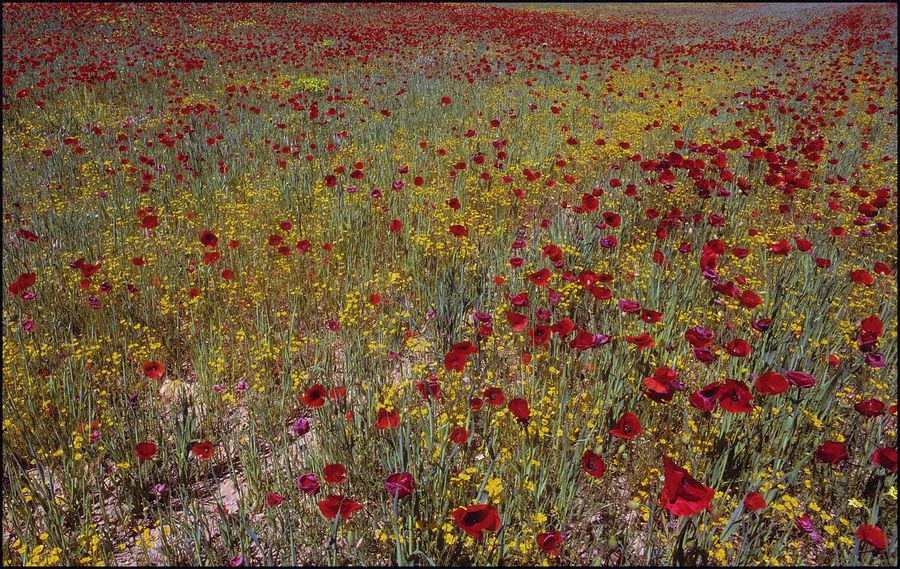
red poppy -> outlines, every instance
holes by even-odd
[[[641,309],[641,320],[649,324],[657,323],[662,321],[663,314],[662,313],[647,309]]]
[[[699,390],[695,390],[689,397],[689,401],[692,406],[703,411],[712,412],[717,407],[719,398],[726,384],[719,381],[714,381],[703,388]]]
[[[24,273],[19,275],[16,281],[11,284],[8,288],[13,296],[16,296],[31,287],[36,281],[36,274],[32,273]]]
[[[450,207],[455,210],[459,210],[461,208],[461,204],[457,198],[453,198],[451,199],[446,201],[446,204]]]
[[[544,268],[529,275],[528,277],[534,285],[539,286],[547,286],[549,283],[549,278],[552,274],[552,272],[545,268]]]
[[[199,296],[199,290],[195,287],[188,292],[188,296],[192,298],[195,298]]]
[[[324,500],[318,501],[317,504],[321,512],[326,519],[332,519],[339,514],[345,520],[349,519],[352,513],[362,508],[361,505],[341,495],[330,495]]]
[[[389,411],[383,408],[379,408],[377,412],[377,419],[375,424],[375,428],[378,429],[394,428],[399,426],[399,416],[396,408]]]
[[[330,464],[325,467],[323,471],[323,479],[329,483],[339,483],[347,480],[346,474],[346,469],[341,463],[336,463],[334,464]]]
[[[861,525],[857,531],[857,536],[860,541],[878,549],[886,549],[886,540],[883,532],[879,527],[872,525]]]
[[[140,459],[145,460],[151,460],[153,456],[157,450],[157,446],[153,443],[144,441],[146,442],[141,442],[136,445],[136,449],[137,455]]]
[[[222,278],[226,280],[231,280],[233,276],[233,272],[230,270],[224,270],[222,273]]]
[[[879,447],[873,454],[871,458],[873,462],[895,473],[897,472],[897,451],[888,447]]]
[[[747,289],[740,294],[738,298],[741,303],[745,308],[752,309],[763,304],[762,300],[753,290]]]
[[[205,264],[209,265],[214,263],[219,260],[221,254],[217,251],[210,251],[212,252],[207,252],[203,254],[203,259]]]
[[[776,395],[787,391],[790,387],[789,383],[782,375],[772,372],[767,372],[758,376],[755,382],[754,386],[757,391],[766,395]]]
[[[531,415],[531,411],[526,400],[522,398],[514,398],[509,401],[508,406],[510,412],[516,417],[519,422],[527,422]]]
[[[677,372],[665,366],[661,366],[656,369],[653,376],[644,379],[643,382],[646,387],[651,390],[658,393],[663,393],[667,391],[669,384],[673,381],[677,380]]]
[[[648,333],[644,333],[637,336],[626,336],[626,341],[635,344],[641,350],[652,347],[656,344],[654,340]]]
[[[696,348],[702,348],[709,344],[713,335],[711,331],[705,328],[697,326],[696,327],[689,329],[685,333],[685,338],[690,344]]]
[[[279,227],[282,231],[287,232],[291,230],[293,226],[294,225],[290,222],[288,221],[284,221],[279,224]]]
[[[660,498],[661,505],[677,516],[689,516],[700,512],[708,506],[715,494],[713,489],[705,486],[692,477],[686,470],[677,466],[668,456],[664,456],[665,485]]]
[[[161,362],[151,361],[147,361],[143,366],[143,371],[144,375],[152,379],[157,379],[163,376],[165,370],[164,366]]]
[[[462,427],[454,428],[450,433],[449,438],[452,442],[461,445],[465,444],[468,440],[468,430]]]
[[[832,465],[836,465],[841,462],[849,458],[846,451],[846,447],[844,444],[832,441],[826,441],[821,445],[819,446],[815,453],[815,457],[817,461]]]
[[[412,474],[408,472],[397,472],[389,475],[385,480],[385,485],[386,489],[391,496],[395,496],[400,499],[411,494],[415,487],[414,480]]]
[[[448,105],[452,103],[451,97],[447,96],[443,96],[440,100],[440,104],[443,105]]]
[[[200,235],[200,242],[205,246],[211,248],[215,248],[218,244],[218,239],[212,232],[208,230],[204,230]]]
[[[317,383],[309,389],[305,395],[301,398],[301,402],[311,407],[322,407],[325,403],[327,393],[324,387]]]
[[[143,258],[137,257],[132,259],[132,264],[136,266],[143,266],[147,263],[146,262]]]
[[[866,270],[861,269],[850,272],[850,277],[853,282],[857,284],[861,284],[865,286],[870,287],[874,283],[874,279]]]
[[[808,374],[801,372],[791,370],[784,373],[784,375],[787,381],[792,385],[799,388],[810,388],[816,384],[816,378]]]
[[[750,492],[744,500],[744,507],[749,511],[753,511],[764,508],[767,504],[763,496],[758,492]]]
[[[558,532],[546,532],[537,534],[536,539],[536,543],[541,550],[552,555],[558,555],[558,551],[557,546],[563,541],[563,537],[562,533],[557,531]]]
[[[462,372],[467,362],[467,358],[466,354],[460,351],[452,350],[444,355],[444,362],[445,368],[449,371],[455,371]]]
[[[753,411],[752,401],[753,397],[746,385],[742,382],[730,379],[726,379],[724,387],[721,388],[718,395],[719,400],[719,404],[725,411],[733,413],[748,413]]]
[[[614,436],[625,439],[630,439],[644,432],[643,431],[638,418],[635,414],[629,412],[625,412],[614,427],[609,432]]]
[[[485,504],[480,504],[471,506],[458,508],[451,513],[458,526],[476,540],[481,540],[483,530],[496,531],[500,528],[499,512],[495,507]]]
[[[767,248],[769,252],[778,255],[787,255],[791,248],[791,247],[787,240],[783,238],[777,243],[772,243],[768,244]]]
[[[482,408],[484,402],[481,398],[475,397],[470,399],[470,406],[472,410],[476,410],[476,411]]]
[[[403,225],[404,224],[400,221],[395,219],[390,222],[390,231],[393,232],[398,232],[402,229]]]
[[[594,452],[588,450],[584,452],[581,460],[583,469],[590,475],[596,478],[602,477],[606,470],[606,466],[602,458]]]
[[[146,229],[152,229],[158,227],[158,217],[154,215],[148,215],[143,217],[141,222],[140,227]]]
[[[468,232],[466,227],[462,225],[451,225],[449,228],[449,232],[459,239],[466,236]]]
[[[496,406],[502,405],[506,400],[505,396],[500,388],[495,387],[492,387],[485,389],[484,394],[485,398],[489,404]]]
[[[514,331],[520,331],[524,329],[528,324],[528,319],[524,316],[514,312],[506,311],[506,315],[509,322],[511,326]]]
[[[551,327],[551,330],[562,338],[566,337],[570,333],[574,330],[574,322],[568,318],[563,318],[558,322]]]
[[[269,506],[275,506],[281,503],[285,499],[277,493],[268,493],[266,500],[266,504]]]
[[[732,356],[741,358],[746,357],[751,353],[751,347],[744,339],[735,339],[726,346],[725,351]]]
[[[876,399],[868,399],[866,400],[861,400],[854,405],[855,410],[866,418],[870,418],[882,415],[885,413],[885,405],[880,401]]]
[[[584,193],[582,197],[581,204],[582,202],[582,208],[586,211],[596,211],[599,207],[599,200],[591,194]]]
[[[818,258],[818,256],[815,260],[815,263],[817,267],[827,269],[831,267],[832,265],[831,261],[827,259],[823,258]]]
[[[191,450],[194,455],[201,459],[208,459],[211,455],[215,447],[208,441],[204,441],[206,442],[199,443],[193,446]]]

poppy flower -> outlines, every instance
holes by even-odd
[[[469,403],[472,410],[477,410],[481,409],[484,403],[484,402],[481,398],[476,397],[472,398],[471,398]]]
[[[766,372],[758,376],[755,382],[754,386],[757,391],[766,395],[776,395],[785,392],[790,388],[790,384],[782,375],[772,372]]]
[[[456,350],[452,350],[444,355],[444,362],[445,368],[449,371],[455,371],[462,372],[467,362],[467,357],[465,353]]]
[[[506,315],[510,325],[514,331],[520,331],[524,329],[528,324],[528,319],[524,316],[514,312],[506,311]]]
[[[543,325],[538,325],[531,328],[526,334],[531,338],[532,342],[531,343],[532,347],[537,347],[542,346],[548,343],[552,334],[552,330],[549,326]]]
[[[151,460],[153,456],[157,450],[157,446],[153,443],[144,441],[146,442],[141,442],[136,445],[136,449],[137,455],[140,459],[145,460]]]
[[[751,353],[751,347],[744,339],[735,339],[726,346],[725,351],[732,356],[741,358],[746,357]]]
[[[403,225],[404,224],[400,221],[395,219],[390,222],[390,231],[393,232],[398,232],[402,229]]]
[[[537,534],[536,539],[536,543],[541,550],[552,555],[558,555],[557,546],[563,541],[563,537],[562,533],[557,531],[558,532],[545,532]]]
[[[722,391],[726,387],[724,382],[716,381],[709,384],[701,390],[694,391],[689,397],[689,401],[692,406],[702,411],[706,411],[711,412],[715,410],[718,404]]]
[[[154,215],[148,215],[143,217],[141,222],[140,227],[144,229],[152,229],[158,227],[158,217]]]
[[[864,332],[870,333],[875,337],[881,337],[883,333],[883,323],[879,317],[873,314],[864,319],[860,323],[860,329]]]
[[[527,422],[531,415],[531,411],[526,400],[522,398],[514,398],[509,401],[508,406],[509,411],[517,418],[518,422],[523,423]]]
[[[819,446],[815,453],[815,457],[817,461],[833,465],[835,465],[849,458],[846,451],[846,447],[844,444],[832,441],[826,441],[821,445]]]
[[[471,506],[458,508],[451,513],[458,526],[476,540],[481,540],[483,530],[496,531],[500,528],[499,512],[495,507],[485,504],[479,504]]]
[[[439,383],[432,380],[427,381],[423,380],[417,382],[416,387],[423,399],[428,400],[430,396],[436,399],[441,399],[442,395],[442,391]]]
[[[458,239],[466,236],[468,232],[466,227],[462,225],[451,225],[448,229],[451,234]]]
[[[266,504],[269,506],[275,506],[281,503],[285,499],[277,493],[268,493],[266,500]]]
[[[753,511],[764,508],[767,504],[763,496],[758,492],[752,492],[748,494],[744,500],[744,507],[749,511]]]
[[[310,426],[309,421],[306,417],[301,417],[296,420],[293,426],[293,432],[299,436],[303,436],[310,431]]]
[[[563,318],[558,322],[551,327],[551,330],[562,338],[566,336],[574,330],[574,322],[568,318]]]
[[[347,480],[346,474],[346,469],[341,463],[337,463],[326,465],[323,471],[323,479],[329,483],[339,483]]]
[[[788,382],[798,388],[808,388],[814,386],[817,380],[812,376],[808,374],[796,371],[787,371],[784,375]]]
[[[502,405],[506,400],[505,396],[500,388],[492,387],[485,389],[484,394],[485,398],[489,404],[496,406]]]
[[[702,363],[709,365],[717,359],[717,355],[706,348],[693,348],[693,353],[695,358]]]
[[[404,497],[410,495],[415,488],[414,480],[412,474],[408,472],[397,472],[389,475],[385,480],[385,486],[387,491],[390,495],[395,496],[399,499]]]
[[[753,290],[747,289],[741,293],[738,297],[738,299],[744,307],[748,309],[752,309],[763,304],[762,300]]]
[[[857,531],[857,536],[860,540],[860,541],[878,549],[886,549],[886,540],[883,532],[879,527],[872,525],[861,525]]]
[[[583,469],[590,475],[596,478],[602,477],[606,470],[606,466],[602,458],[594,452],[588,450],[584,452],[581,460]]]
[[[327,393],[324,387],[317,383],[312,386],[301,399],[301,402],[311,407],[322,407],[325,403]]]
[[[549,278],[552,274],[552,272],[545,268],[533,273],[528,276],[529,280],[536,286],[547,286],[549,283]]]
[[[709,344],[714,334],[709,330],[699,326],[695,327],[687,330],[684,335],[686,340],[695,348],[702,348]]]
[[[31,287],[36,281],[36,274],[32,273],[23,273],[8,287],[12,296],[16,296]]]
[[[665,485],[660,498],[661,505],[677,516],[689,516],[700,512],[708,506],[715,494],[713,489],[705,486],[695,479],[684,469],[677,466],[668,456],[664,456]]]
[[[378,408],[375,426],[376,429],[394,428],[399,426],[399,416],[396,408],[389,411],[383,408]]]
[[[208,441],[196,444],[192,448],[192,453],[200,459],[208,459],[211,455],[215,447]]]
[[[651,390],[658,393],[663,393],[667,391],[669,384],[673,381],[677,380],[677,372],[666,366],[661,366],[656,369],[653,376],[644,379],[643,382],[646,387]]]
[[[764,332],[768,330],[771,325],[771,319],[765,318],[757,320],[751,316],[750,324],[752,328],[760,332]]]
[[[879,447],[873,454],[871,458],[873,462],[895,473],[897,472],[897,451],[888,447]]]
[[[454,210],[458,210],[461,208],[461,204],[457,198],[453,198],[451,199],[446,201],[446,204]]]
[[[630,439],[644,432],[643,431],[637,416],[629,412],[625,412],[614,427],[609,432],[614,436],[625,439]]]
[[[161,362],[151,361],[147,361],[143,366],[143,371],[144,375],[152,379],[157,379],[163,376],[164,372],[164,366]]]
[[[646,333],[644,333],[637,336],[626,336],[626,341],[635,344],[641,350],[655,346],[655,342],[651,336]]]
[[[316,495],[319,491],[320,487],[319,480],[310,472],[299,477],[297,481],[298,489],[308,495]]]
[[[443,96],[440,100],[440,104],[443,105],[448,105],[452,103],[451,97],[447,96]]]
[[[221,254],[217,251],[210,251],[212,252],[207,252],[203,254],[203,259],[205,264],[209,265],[214,263],[219,260]]]
[[[218,239],[212,232],[208,230],[204,230],[200,235],[200,242],[206,247],[213,248],[218,245]]]
[[[753,397],[746,385],[742,382],[730,379],[726,379],[724,387],[721,388],[719,394],[719,404],[725,411],[733,413],[748,413],[753,411],[752,401]]]
[[[332,519],[339,514],[345,520],[349,519],[352,513],[362,508],[361,504],[359,504],[342,495],[330,495],[324,500],[318,501],[317,504],[321,512],[326,519]]]
[[[870,418],[882,415],[885,413],[885,405],[880,401],[876,399],[869,399],[865,400],[861,400],[854,405],[854,410],[855,410],[866,418]]]
[[[376,293],[374,293],[369,296],[369,303],[376,306],[380,304],[382,299],[381,298],[380,294]]]
[[[450,432],[449,439],[453,442],[460,445],[466,444],[468,440],[468,430],[462,427],[459,427],[454,429]]]
[[[861,270],[850,271],[850,278],[854,283],[863,285],[869,287],[874,283],[874,279],[866,270],[860,269]]]

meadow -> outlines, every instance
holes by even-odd
[[[2,559],[4,565],[897,565],[897,5],[287,4],[3,4],[3,302]]]

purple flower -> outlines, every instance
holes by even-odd
[[[615,239],[610,237],[605,237],[607,238],[600,239],[598,243],[601,247],[610,249],[616,247],[617,243]]]
[[[715,270],[708,267],[703,267],[702,272],[703,277],[709,280],[717,280],[719,276]]]
[[[492,316],[489,314],[481,312],[474,312],[475,319],[482,323],[490,324],[492,320]]]
[[[230,559],[230,565],[233,567],[237,567],[243,565],[244,561],[244,560],[242,556],[243,555],[237,554]]]
[[[865,356],[865,361],[868,366],[874,368],[882,368],[886,366],[886,363],[884,355],[880,353],[866,353]]]
[[[241,380],[237,383],[236,388],[241,391],[245,390],[248,386],[247,382],[243,380]]]
[[[215,384],[213,387],[214,391],[221,393],[221,392],[225,390],[219,384]]]
[[[760,332],[765,332],[770,327],[771,323],[771,319],[767,318],[763,318],[758,321],[751,317],[750,323],[752,327],[756,330]]]
[[[438,399],[442,399],[442,393],[441,388],[438,382],[433,380],[427,381],[424,380],[417,382],[416,387],[423,399],[427,400],[431,397]]]
[[[628,299],[626,300],[620,300],[618,303],[619,307],[623,312],[630,313],[634,313],[639,311],[641,307],[639,303],[632,300]]]
[[[308,419],[301,417],[294,422],[293,430],[296,435],[302,436],[309,432],[310,428]]]
[[[29,319],[30,320],[25,320],[22,324],[22,329],[26,331],[30,331],[34,329],[34,324],[33,320]]]
[[[313,473],[307,473],[298,478],[297,483],[299,489],[306,494],[313,496],[319,493],[319,481]]]
[[[32,291],[30,290],[23,293],[22,293],[21,297],[23,301],[27,301],[36,298],[36,294]]]

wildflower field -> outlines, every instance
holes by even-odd
[[[897,5],[304,4],[161,4],[3,4],[3,404],[2,557],[4,565],[574,565],[893,565],[897,564]]]

